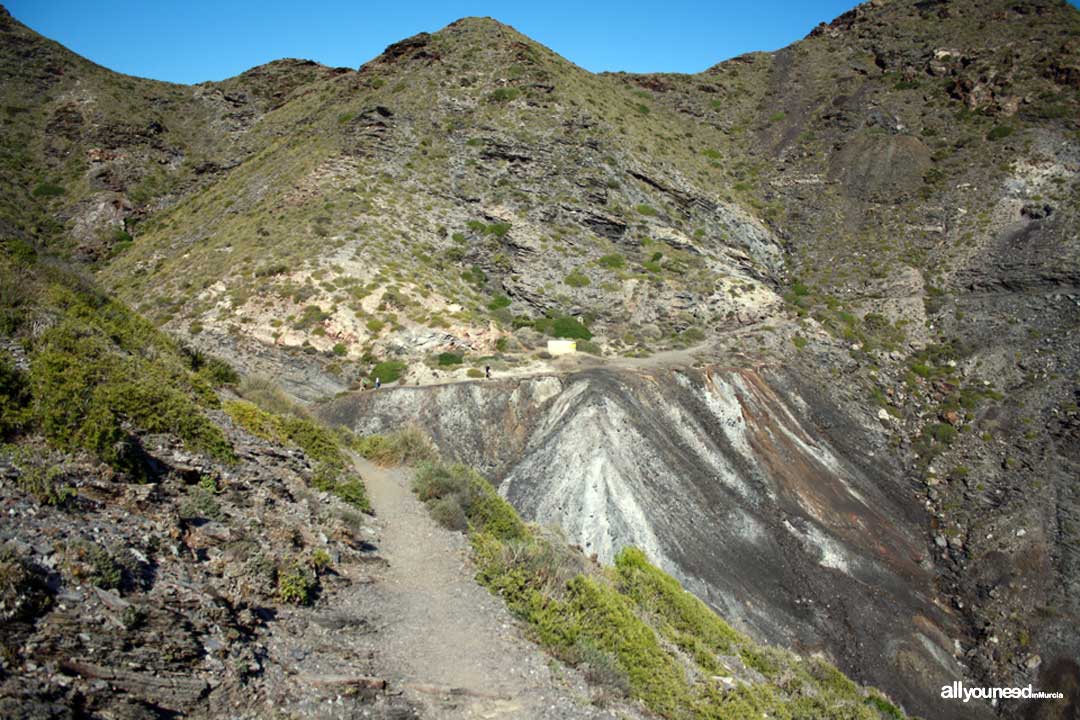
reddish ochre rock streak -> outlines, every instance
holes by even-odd
[[[900,532],[892,521],[870,504],[864,503],[847,489],[842,478],[794,441],[793,435],[811,448],[820,448],[819,444],[810,438],[782,401],[756,371],[743,370],[737,373],[750,393],[739,392],[738,396],[747,430],[747,439],[761,465],[765,470],[786,512],[810,517],[849,547],[861,549],[902,575],[911,577],[925,574],[914,560],[920,550],[910,538]]]

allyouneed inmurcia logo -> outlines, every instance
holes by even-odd
[[[965,687],[961,681],[956,681],[950,685],[942,686],[941,695],[942,699],[958,699],[966,703],[973,699],[988,700],[1017,699],[1063,699],[1063,693],[1036,690],[1030,685],[1023,687]]]

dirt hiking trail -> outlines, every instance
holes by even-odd
[[[502,602],[474,580],[475,571],[465,536],[438,526],[410,489],[412,471],[404,468],[383,468],[359,458],[357,462],[375,510],[379,534],[377,551],[385,562],[374,574],[374,606],[379,616],[372,621],[379,627],[376,666],[388,668],[389,688],[402,690],[407,700],[427,718],[511,718],[557,720],[576,718],[627,718],[627,707],[596,708],[590,701],[591,691],[578,672],[563,666],[523,637],[521,624],[513,618]]]

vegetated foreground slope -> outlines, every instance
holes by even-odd
[[[302,414],[276,416],[260,411],[265,427],[282,428],[288,436],[269,441],[245,431],[232,417],[248,419],[247,404],[219,399],[238,378],[226,364],[182,347],[64,265],[38,254],[30,244],[8,236],[0,247],[0,319],[3,331],[0,373],[0,498],[5,520],[0,527],[0,716],[26,718],[206,716],[262,717],[269,706],[301,714],[338,691],[294,676],[306,655],[343,673],[369,677],[384,671],[356,655],[327,649],[311,624],[319,615],[304,607],[370,593],[349,578],[370,557],[364,512],[370,510],[362,482],[346,462],[337,437]],[[370,703],[355,697],[346,702],[353,709]]]
[[[243,370],[274,374],[293,394],[312,400],[347,388],[361,377],[414,384],[464,379],[489,364],[500,375],[546,374],[561,367],[536,354],[546,336],[576,337],[590,353],[633,356],[709,342],[721,366],[790,365],[812,413],[828,407],[871,432],[870,444],[836,451],[843,464],[878,469],[863,473],[923,535],[925,573],[957,624],[939,643],[972,679],[988,684],[1068,684],[1076,680],[1080,434],[1077,202],[1080,14],[1064,1],[867,2],[778,53],[744,55],[695,75],[591,75],[494,20],[469,19],[402,41],[356,71],[293,61],[270,63],[228,81],[183,87],[119,76],[86,62],[0,14],[4,233],[90,263],[109,287],[187,342],[225,356]],[[594,382],[594,418],[570,406],[566,422],[604,431],[613,415],[655,398],[648,386]],[[525,449],[550,434],[491,437],[441,438],[463,456]],[[828,649],[853,665],[872,641],[839,630]],[[634,465],[611,459],[601,477],[645,492]],[[799,602],[802,640],[811,644],[829,623]],[[721,429],[708,423],[681,440],[689,445],[723,443]],[[834,447],[826,422],[803,427],[812,446]],[[695,466],[682,478],[690,495],[714,470]],[[522,493],[512,496],[536,513],[570,519]],[[793,515],[812,518],[810,499],[790,497]],[[631,425],[650,438],[650,420],[629,412]],[[888,607],[893,595],[868,593],[870,607]],[[795,606],[799,593],[785,584],[782,605]],[[565,483],[566,498],[592,508]],[[541,487],[520,477],[506,488]],[[618,544],[610,532],[585,540]],[[893,686],[910,682],[904,665]],[[1065,704],[1031,711],[1068,712]]]

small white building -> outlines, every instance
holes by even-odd
[[[557,356],[576,353],[576,340],[558,339],[547,341],[547,352],[553,356]]]

